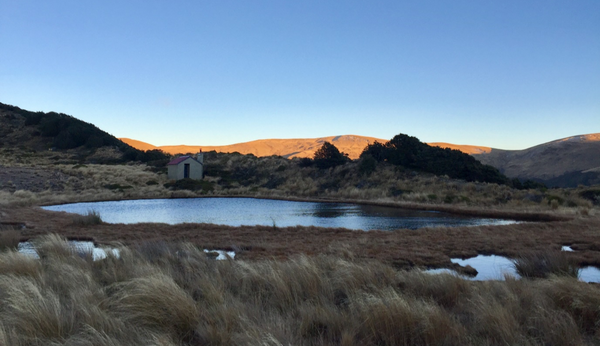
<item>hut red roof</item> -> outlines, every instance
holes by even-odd
[[[182,162],[190,158],[190,156],[186,156],[188,155],[184,156],[181,156],[170,161],[167,165],[177,165]]]

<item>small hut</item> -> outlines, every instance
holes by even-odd
[[[168,170],[168,179],[173,180],[178,180],[188,178],[199,180],[203,179],[203,153],[199,152],[195,157],[187,155],[176,158],[171,161],[167,164]]]

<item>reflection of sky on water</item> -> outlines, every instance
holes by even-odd
[[[478,274],[474,277],[460,276],[464,278],[477,281],[492,280],[504,280],[504,275],[509,275],[516,278],[520,278],[516,271],[512,260],[506,257],[494,255],[478,255],[478,256],[465,259],[455,258],[451,259],[452,263],[456,263],[464,267],[468,265],[477,270]],[[600,283],[600,269],[592,266],[588,266],[579,269],[579,281]],[[427,273],[435,274],[446,273],[458,275],[455,271],[445,268],[426,270]],[[562,251],[574,251],[572,250],[566,250],[564,246]]]
[[[415,229],[425,227],[494,224],[505,224],[515,222],[510,220],[484,219],[460,216],[439,212],[412,210],[389,207],[343,203],[301,202],[276,200],[245,198],[194,198],[192,199],[160,199],[78,203],[44,207],[44,209],[84,214],[91,210],[98,212],[104,221],[110,223],[129,223],[156,222],[172,224],[189,222],[222,224],[234,226],[247,225],[275,225],[279,227],[296,226],[342,227],[351,229],[370,230],[376,229],[389,230],[404,228]]]
[[[493,255],[478,255],[478,256],[466,259],[451,259],[452,263],[457,263],[463,267],[469,265],[478,271],[478,274],[472,280],[499,280],[504,278],[504,275],[509,275],[515,277],[519,277],[512,261],[506,257]]]

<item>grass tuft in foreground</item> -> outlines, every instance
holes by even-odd
[[[120,247],[119,257],[112,255],[97,261],[68,250],[68,243],[55,236],[47,236],[34,242],[43,254],[39,260],[11,251],[0,254],[0,345],[254,345],[591,345],[600,343],[600,291],[596,286],[580,282],[573,278],[553,276],[549,279],[472,282],[447,274],[431,275],[416,271],[399,271],[378,261],[355,260],[352,256],[299,256],[279,261],[216,261],[208,258],[202,250],[188,243],[148,243],[133,247]]]
[[[21,236],[20,232],[16,230],[5,228],[0,227],[0,251],[9,250],[9,249],[16,250],[19,244]]]
[[[547,278],[551,275],[562,276],[570,276],[568,277],[578,278],[579,274],[579,269],[576,263],[570,260],[566,253],[559,251],[544,251],[542,252],[531,252],[523,254],[513,261],[515,269],[520,276],[527,278]]]

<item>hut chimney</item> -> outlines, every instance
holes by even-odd
[[[197,155],[197,161],[198,161],[203,164],[204,163],[203,160],[203,153],[201,149],[200,149],[198,154]]]

